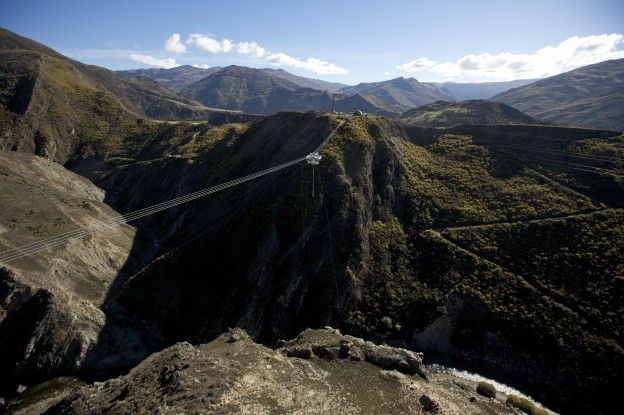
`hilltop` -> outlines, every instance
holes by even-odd
[[[441,91],[429,84],[419,82],[413,78],[406,78],[400,77],[391,80],[371,83],[362,83],[355,86],[341,89],[340,92],[349,95],[357,93],[366,98],[374,97],[381,103],[383,103],[384,109],[398,113],[401,113],[407,109],[419,106],[441,100],[453,100],[451,96]]]
[[[430,373],[426,380],[406,369],[388,370],[394,362],[407,366],[420,364],[422,359],[420,355],[399,349],[366,344],[360,339],[342,335],[336,330],[328,328],[321,330],[307,330],[275,351],[253,342],[245,332],[239,329],[232,329],[210,343],[198,345],[179,343],[150,357],[126,375],[107,382],[103,387],[89,386],[78,390],[50,410],[51,414],[58,414],[88,411],[92,413],[123,412],[138,408],[149,411],[156,411],[164,405],[170,410],[181,413],[193,413],[199,411],[238,413],[291,413],[310,412],[351,414],[378,413],[381,409],[397,413],[448,412],[497,415],[510,413],[502,393],[495,399],[486,398],[476,393],[476,382],[442,373]]]
[[[489,99],[496,95],[515,88],[530,84],[538,80],[536,79],[522,79],[520,80],[493,82],[466,83],[448,82],[432,82],[430,83],[442,91],[453,97],[454,100],[459,101],[470,100]]]
[[[398,117],[399,120],[413,126],[432,127],[450,127],[465,124],[479,124],[483,125],[492,124],[542,124],[544,123],[516,109],[504,104],[489,101],[479,100],[472,100],[456,103],[452,102],[440,101],[412,109],[405,112]]]
[[[282,69],[263,68],[262,71],[269,74],[286,79],[304,88],[310,88],[325,91],[332,93],[339,92],[343,88],[347,87],[347,85],[341,83],[324,81],[317,79],[309,78],[292,74]]]

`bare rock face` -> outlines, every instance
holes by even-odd
[[[420,403],[423,409],[423,411],[430,413],[438,413],[440,409],[438,404],[432,399],[427,395],[422,395],[419,399],[419,403]]]
[[[1,388],[10,391],[18,383],[29,384],[78,370],[97,358],[92,353],[94,346],[104,337],[102,332],[108,321],[100,307],[105,300],[110,286],[126,262],[133,240],[134,230],[129,226],[116,226],[83,238],[77,238],[34,254],[0,263],[0,358]],[[120,217],[103,203],[103,192],[87,180],[48,160],[35,156],[0,150],[0,252],[82,227]]]
[[[388,356],[388,360],[379,359],[385,366],[387,361],[420,362],[422,356],[416,352],[409,358],[406,350],[377,346],[352,336],[343,336],[333,329],[307,330],[275,351],[256,343],[241,329],[232,329],[208,344],[192,345],[186,342],[178,343],[149,357],[125,375],[105,382],[88,385],[67,396],[45,413],[58,414],[88,413],[93,414],[150,413],[234,413],[257,414],[280,413],[355,414],[393,413],[512,414],[502,401],[480,399],[470,400],[474,393],[461,388],[447,375],[434,373],[428,381],[417,375],[382,369],[376,364],[340,357],[341,350],[345,352],[345,342],[349,342],[349,353],[359,350],[363,355]],[[326,354],[324,358],[303,358],[287,356],[303,349],[322,351]]]
[[[23,284],[23,278],[21,274],[7,268],[0,268],[0,276],[2,311],[5,315],[0,324],[0,352],[2,359],[0,370],[6,377],[4,381],[14,380],[25,383],[35,382],[60,373],[71,373],[80,367],[85,360],[89,350],[98,341],[98,335],[105,324],[104,313],[92,304],[72,297],[66,293],[52,291]]]
[[[327,327],[322,330],[305,330],[294,339],[283,344],[280,350],[288,356],[303,358],[310,358],[314,356],[330,360],[345,359],[358,361],[362,360],[387,370],[394,370],[411,375],[416,374],[426,378],[422,363],[423,355],[409,350],[376,344],[356,337],[341,334],[339,330]]]

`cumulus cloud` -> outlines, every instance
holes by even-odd
[[[263,58],[266,52],[264,48],[259,46],[256,42],[241,42],[236,44],[236,52],[240,54],[246,54],[258,58]]]
[[[186,50],[186,46],[181,42],[180,38],[180,34],[174,32],[170,37],[166,39],[164,46],[165,51],[176,53],[184,53]]]
[[[424,57],[403,64],[397,65],[397,69],[410,73],[428,71],[439,75],[446,79],[490,81],[547,77],[587,65],[607,60],[624,58],[624,50],[620,47],[624,42],[624,35],[615,33],[580,37],[575,35],[554,46],[547,46],[529,54],[516,54],[507,52],[495,54],[487,53],[465,55],[454,62],[437,63]]]
[[[162,68],[167,69],[172,68],[178,66],[175,59],[170,58],[158,59],[153,57],[149,55],[137,54],[131,54],[130,56],[132,60],[141,64],[156,68]]]
[[[415,60],[398,65],[395,65],[397,69],[410,73],[416,72],[421,70],[429,68],[437,64],[437,62],[429,59],[425,57],[420,57]]]
[[[261,46],[256,42],[242,42],[236,43],[229,39],[218,40],[210,36],[198,33],[195,33],[190,35],[185,43],[186,46],[192,46],[213,53],[224,53],[235,52],[242,55],[246,55],[257,59],[261,59],[273,65],[302,69],[322,75],[336,75],[347,74],[348,70],[337,65],[314,57],[310,57],[304,60],[296,58],[281,52],[277,53],[271,53]],[[179,36],[175,34],[166,41],[178,36],[172,42],[179,41]]]
[[[347,74],[348,70],[331,63],[312,57],[310,57],[305,60],[301,60],[290,56],[284,53],[275,53],[270,55],[265,59],[270,63],[277,66],[284,66],[307,70],[322,75],[329,75],[327,74],[336,75]]]
[[[210,68],[210,66],[209,65],[204,63],[205,64],[193,64],[192,66],[197,68],[206,69]]]
[[[206,35],[195,33],[196,34],[191,34],[186,42],[187,45],[193,45],[200,49],[208,51],[212,53],[227,53],[232,51],[234,44],[231,40],[227,39],[218,40],[213,38]]]

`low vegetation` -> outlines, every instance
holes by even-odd
[[[543,122],[532,117],[514,108],[504,104],[481,100],[467,100],[469,101],[456,102],[440,101],[411,109],[403,113],[398,119],[408,125],[414,126],[433,127],[450,127],[458,125],[473,124],[481,125],[492,124],[543,124]]]
[[[492,384],[485,382],[482,381],[477,383],[476,391],[478,394],[492,399],[496,398],[496,392],[497,394],[496,388]]]
[[[539,407],[529,400],[525,398],[515,395],[511,394],[507,396],[506,403],[513,407],[521,410],[529,415],[549,415],[548,411],[540,407]]]

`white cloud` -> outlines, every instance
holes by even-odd
[[[284,53],[272,53],[268,51],[255,42],[242,42],[236,43],[229,39],[218,40],[210,36],[196,33],[190,35],[185,43],[188,46],[193,46],[199,49],[215,53],[228,53],[234,51],[240,54],[263,60],[274,65],[307,70],[322,75],[338,75],[347,74],[348,70],[337,65],[314,57],[310,57],[304,60],[292,57]],[[170,39],[178,35],[174,34]],[[179,42],[179,35],[177,38]]]
[[[164,46],[165,51],[176,53],[183,53],[186,51],[186,47],[180,40],[180,34],[174,32],[170,37],[166,39]]]
[[[206,69],[210,68],[211,67],[207,64],[193,64],[192,66],[197,68]]]
[[[330,75],[328,74],[336,75],[347,74],[348,70],[331,63],[312,57],[307,58],[305,61],[290,56],[284,53],[276,53],[274,54],[270,54],[266,59],[268,62],[277,66],[284,66],[307,70],[322,75]]]
[[[495,54],[487,53],[465,55],[455,62],[449,62],[437,63],[424,57],[403,64],[397,65],[397,69],[410,73],[425,71],[440,75],[445,79],[485,81],[498,81],[527,78],[540,78],[554,75],[583,66],[607,60],[624,58],[624,49],[620,48],[624,41],[624,35],[615,33],[580,37],[575,35],[554,46],[547,46],[529,54],[516,54],[507,52]]]
[[[212,53],[227,53],[232,51],[234,44],[231,40],[227,39],[217,40],[205,35],[194,33],[196,34],[191,34],[186,42],[187,45],[193,45],[200,49],[208,51]]]
[[[157,68],[163,68],[167,69],[172,68],[178,66],[175,59],[170,58],[158,59],[148,55],[138,54],[131,54],[130,56],[132,60],[141,64]]]
[[[261,47],[255,42],[241,42],[236,44],[236,52],[240,54],[246,54],[258,58],[262,58],[265,54],[265,48]]]
[[[437,64],[437,62],[430,60],[425,57],[420,57],[415,60],[398,65],[395,65],[397,69],[410,73],[416,72],[421,70],[429,68]]]

